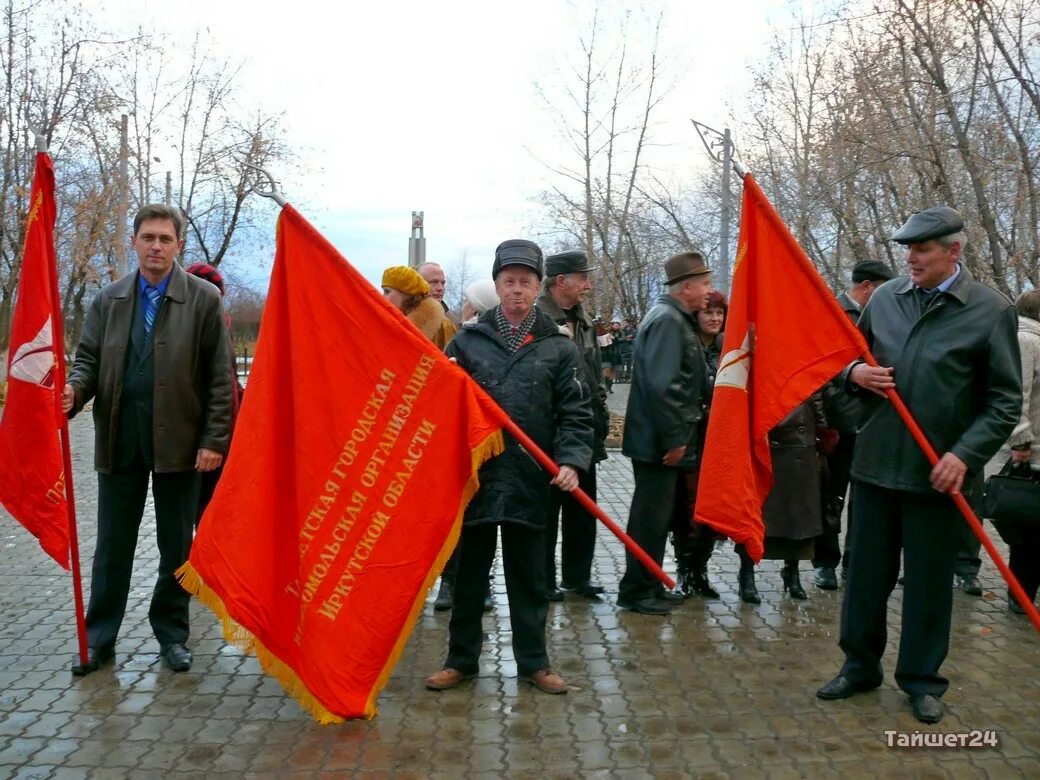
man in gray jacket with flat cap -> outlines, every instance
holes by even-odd
[[[584,307],[585,298],[592,288],[591,276],[592,268],[584,251],[567,251],[545,257],[546,274],[536,306],[571,337],[581,356],[581,380],[588,389],[593,419],[592,460],[588,469],[580,473],[580,487],[592,500],[596,500],[596,463],[606,459],[605,441],[609,424],[601,357],[593,321]],[[558,531],[562,527],[560,587],[579,596],[595,600],[604,592],[604,588],[591,580],[591,568],[594,555],[597,520],[570,493],[554,488],[548,516],[546,542],[547,593],[550,601],[562,601],[563,593],[556,586],[556,551]]]
[[[875,368],[857,360],[846,371],[848,389],[870,398],[857,438],[852,469],[854,499],[849,574],[842,612],[840,646],[847,657],[840,674],[816,693],[822,699],[839,699],[876,688],[882,683],[881,659],[886,643],[887,601],[898,577],[901,554],[904,562],[904,600],[895,682],[909,695],[916,719],[935,724],[944,716],[941,699],[949,683],[938,671],[948,652],[951,618],[953,569],[959,529],[964,521],[947,493],[958,494],[1010,436],[1021,406],[1021,383],[1015,311],[1010,301],[989,287],[976,281],[959,261],[965,240],[961,215],[948,206],[937,206],[913,215],[891,238],[908,247],[909,275],[881,285],[864,310],[858,324],[880,366]],[[896,388],[941,458],[932,468],[883,392]]]

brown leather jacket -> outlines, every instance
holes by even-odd
[[[154,410],[153,415],[154,471],[164,473],[193,470],[200,447],[226,454],[229,445],[232,401],[232,378],[229,370],[231,348],[218,290],[210,283],[187,274],[175,263],[154,328]],[[113,468],[123,381],[138,288],[138,273],[133,273],[103,288],[95,297],[88,312],[68,382],[75,389],[75,401],[69,417],[76,415],[91,398],[95,398],[93,413],[95,424],[95,469],[108,474]]]

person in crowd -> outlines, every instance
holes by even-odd
[[[839,543],[840,527],[848,489],[856,429],[862,416],[863,400],[845,392],[840,374],[823,389],[826,420],[837,435],[827,459],[827,466],[823,487],[824,532],[816,539],[816,551],[812,563],[815,568],[815,585],[824,590],[837,590],[837,567],[841,564],[844,577],[847,572],[848,550],[848,533],[846,533],[846,551],[842,553]],[[857,262],[852,269],[852,286],[837,296],[838,303],[849,319],[855,324],[874,291],[883,283],[893,278],[894,274],[889,267],[882,263],[870,260]],[[851,506],[847,516],[852,517]]]
[[[710,272],[701,254],[687,251],[669,258],[664,265],[667,292],[659,297],[642,322],[634,346],[632,384],[628,400],[622,450],[632,460],[635,483],[627,532],[658,564],[662,563],[669,530],[682,523],[691,524],[686,474],[698,460],[703,405],[709,393],[706,363],[693,316],[707,305],[710,287]],[[618,606],[643,614],[666,615],[683,595],[667,591],[650,571],[631,554],[626,553],[626,569],[619,588]]]
[[[798,601],[808,597],[801,583],[798,568],[800,559],[812,559],[816,540],[822,530],[821,481],[821,465],[816,433],[827,428],[821,395],[815,393],[809,400],[801,404],[770,430],[769,440],[773,469],[774,483],[763,505],[763,520],[766,532],[765,557],[785,560],[781,572],[784,591]]]
[[[462,310],[462,319],[464,323],[473,323],[478,318],[499,303],[499,298],[493,280],[485,279],[472,282],[465,288]]]
[[[728,306],[725,297],[720,291],[712,290],[708,295],[706,308],[695,312],[696,330],[701,342],[706,366],[708,395],[703,402],[705,410],[698,439],[699,453],[696,461],[686,473],[686,486],[688,509],[685,518],[677,514],[677,521],[672,530],[673,549],[677,567],[677,591],[687,598],[697,594],[709,598],[719,598],[718,591],[711,585],[707,575],[707,565],[718,539],[724,538],[705,525],[687,522],[693,515],[699,479],[700,466],[710,409],[710,395],[718,367]]]
[[[581,356],[580,380],[588,389],[593,417],[592,459],[589,468],[580,472],[579,486],[592,500],[596,500],[596,464],[607,457],[605,445],[609,422],[600,351],[593,322],[583,305],[586,297],[592,289],[592,267],[584,251],[568,251],[548,256],[545,260],[545,279],[535,305],[572,338]],[[565,490],[553,489],[546,526],[546,572],[547,594],[550,601],[563,601],[563,593],[556,585],[556,549],[562,509],[561,588],[582,597],[597,599],[605,589],[590,579],[595,546],[597,519]]]
[[[439,348],[443,349],[455,334],[455,327],[445,314],[441,303],[430,295],[430,286],[415,269],[405,266],[393,266],[384,271],[381,283],[383,292],[388,301],[399,310],[429,339]]]
[[[603,359],[603,381],[606,385],[606,393],[611,396],[614,392],[614,382],[621,382],[618,378],[621,360],[618,356],[621,345],[621,322],[615,320],[604,326],[602,340],[600,347],[600,355]]]
[[[221,463],[220,467],[208,472],[203,472],[200,476],[200,492],[198,509],[195,521],[195,528],[198,529],[202,516],[212,497],[225,465]],[[223,299],[225,294],[224,279],[218,269],[206,263],[195,263],[185,268],[186,273],[205,280],[215,286]],[[231,435],[233,436],[234,428],[242,398],[243,388],[238,378],[238,368],[233,349],[231,353],[230,369],[232,377],[232,394]],[[229,314],[225,311],[223,316],[231,339],[231,322]]]
[[[433,262],[424,262],[415,269],[430,286],[430,296],[440,304],[445,315],[452,324],[452,337],[460,324],[457,319],[444,300],[447,282],[445,273],[441,265]]]
[[[634,344],[637,334],[637,328],[633,326],[631,322],[626,319],[620,325],[620,331],[618,355],[620,362],[620,376],[618,381],[627,382],[631,382],[633,369],[633,358]]]
[[[1013,463],[1021,467],[1027,465],[1033,469],[1035,477],[1040,470],[1040,290],[1034,289],[1019,296],[1016,302],[1018,317],[1018,341],[1021,355],[1023,399],[1021,414],[1009,440],[1010,451],[1009,456]],[[1030,599],[1035,601],[1040,585],[1040,507],[1037,507],[1037,522],[1030,527],[1017,527],[1009,545],[1009,566]],[[1008,592],[1008,609],[1017,614],[1025,614],[1025,610]]]
[[[959,525],[965,523],[947,493],[958,494],[1009,437],[1020,417],[1022,397],[1016,309],[1002,294],[974,280],[960,259],[965,240],[962,215],[948,206],[938,206],[913,214],[891,239],[908,247],[909,276],[886,282],[874,293],[858,324],[880,366],[854,361],[845,371],[849,391],[872,393],[856,439],[852,469],[853,509],[850,565],[841,618],[840,645],[846,660],[839,674],[816,692],[821,699],[841,699],[876,688],[883,682],[881,660],[886,643],[887,602],[898,576],[901,554],[904,564],[902,631],[894,680],[909,696],[915,718],[926,723],[937,723],[945,714],[941,699],[949,684],[939,670],[948,651],[952,608],[952,580]],[[932,467],[884,393],[896,388],[941,458]]]
[[[473,281],[465,290],[462,311],[463,324],[475,324],[480,316],[500,303],[493,279]],[[439,587],[434,602],[434,611],[447,611],[452,607],[454,577],[457,565],[457,550],[450,557],[446,563],[440,579]],[[495,604],[490,576],[485,596],[484,609],[489,612]]]
[[[173,671],[182,672],[191,668],[192,656],[186,645],[189,635],[189,594],[179,586],[174,573],[188,558],[199,501],[199,475],[219,468],[229,445],[233,395],[230,341],[218,291],[213,285],[187,273],[175,262],[183,247],[183,216],[178,209],[163,205],[145,205],[134,217],[132,246],[139,260],[138,270],[102,288],[91,303],[62,400],[62,409],[72,417],[94,398],[95,466],[98,473],[98,530],[86,619],[89,658],[73,666],[73,674],[84,675],[112,660],[129,593],[137,537],[151,480],[159,558],[158,574],[148,617],[165,662]]]
[[[545,636],[548,601],[546,597],[545,529],[553,487],[568,492],[579,486],[580,472],[588,469],[592,458],[592,414],[587,389],[579,379],[582,369],[579,350],[551,319],[534,306],[544,268],[541,248],[528,240],[510,240],[498,245],[491,271],[501,303],[459,331],[445,352],[479,383],[532,440],[559,464],[558,474],[550,480],[529,454],[507,433],[504,452],[486,462],[479,471],[480,486],[464,513],[449,634],[448,654],[443,668],[426,679],[426,687],[434,691],[452,688],[478,673],[482,643],[483,596],[501,528],[503,560],[514,656],[519,678],[550,694],[567,693],[567,682],[550,669]]]

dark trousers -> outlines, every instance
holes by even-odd
[[[454,598],[449,626],[449,650],[445,666],[468,674],[477,672],[483,637],[484,596],[496,549],[499,527],[502,535],[502,554],[512,634],[512,646],[519,676],[529,676],[549,666],[546,646],[545,631],[548,608],[544,563],[545,531],[511,523],[501,525],[481,524],[463,527],[456,553],[458,560],[455,576]]]
[[[561,524],[560,514],[562,510],[561,581],[563,586],[573,588],[589,582],[595,546],[597,520],[570,493],[553,487],[551,491],[549,514],[546,530],[546,581],[548,589],[554,589],[556,582],[556,550],[558,534]],[[593,463],[587,472],[580,472],[579,486],[592,500],[596,502],[596,469]]]
[[[684,471],[678,468],[633,460],[634,488],[627,530],[628,535],[658,564],[662,564],[669,530],[683,519],[689,524],[688,505]],[[630,553],[626,551],[626,570],[619,587],[619,601],[632,602],[654,597],[662,586],[658,579]]]
[[[99,474],[98,534],[92,570],[91,589],[86,618],[89,647],[102,648],[114,645],[125,613],[135,552],[150,476],[155,507],[159,569],[149,612],[149,621],[161,647],[174,643],[184,643],[189,635],[189,594],[175,581],[174,572],[187,560],[191,545],[193,525],[198,508],[199,476],[195,471],[154,475],[139,457],[133,463],[110,474]]]
[[[901,552],[904,560],[904,585],[901,635],[895,677],[898,686],[911,695],[926,694],[942,696],[949,684],[938,672],[948,652],[952,609],[952,578],[959,528],[965,522],[947,495],[895,491],[853,480],[854,517],[851,523],[852,543],[849,570],[841,616],[841,647],[847,659],[841,673],[857,683],[872,684],[882,681],[881,659],[887,640],[887,603],[899,574]]]
[[[195,522],[195,529],[197,530],[202,517],[209,503],[213,496],[223,470],[223,464],[216,469],[208,472],[199,473],[199,498]]]
[[[965,521],[959,522],[957,547],[954,568],[954,574],[968,576],[978,576],[981,566],[980,554],[982,543]]]
[[[843,562],[847,568],[851,533],[851,524],[853,515],[852,496],[849,497],[844,556],[840,548],[839,539],[841,516],[849,486],[850,474],[856,434],[842,432],[834,451],[827,459],[827,474],[823,484],[823,511],[829,515],[824,520],[833,524],[835,530],[831,533],[826,531],[815,539],[815,556],[812,561],[813,567],[823,567],[836,568]]]
[[[1009,559],[1009,567],[1022,586],[1030,600],[1035,600],[1040,586],[1040,528],[1034,527],[1022,530],[1016,542],[1009,545],[1010,554]]]

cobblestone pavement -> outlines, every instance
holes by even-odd
[[[601,603],[573,599],[550,607],[550,656],[574,688],[565,696],[547,696],[517,682],[500,568],[495,575],[497,606],[487,617],[481,677],[450,692],[426,692],[422,679],[443,662],[448,617],[427,607],[381,700],[377,719],[321,728],[248,658],[224,644],[213,615],[193,604],[195,667],[177,675],[162,667],[145,615],[157,560],[151,519],[145,521],[131,596],[114,666],[79,680],[68,673],[75,646],[69,578],[42,554],[30,536],[7,516],[0,518],[0,778],[302,777],[457,778],[914,777],[1040,777],[1040,642],[1026,619],[1009,615],[994,567],[984,565],[982,599],[956,593],[952,648],[944,670],[951,679],[947,716],[938,727],[921,727],[891,677],[895,645],[890,639],[886,682],[878,691],[841,702],[819,702],[812,693],[840,667],[836,636],[841,594],[809,587],[810,600],[796,603],[781,594],[777,562],[763,563],[758,580],[764,603],[743,605],[735,593],[737,558],[729,545],[715,553],[710,574],[722,598],[689,601],[665,619],[618,611],[611,594]],[[86,416],[72,425],[85,570],[89,571],[96,511],[96,482],[91,469],[92,424]],[[898,749],[887,747],[885,731],[965,732],[994,729],[1000,746],[983,749]],[[631,466],[615,452],[602,468],[602,503],[623,525],[631,490]],[[594,574],[614,591],[624,564],[620,544],[602,532]],[[891,603],[891,620],[898,624],[899,590]]]

